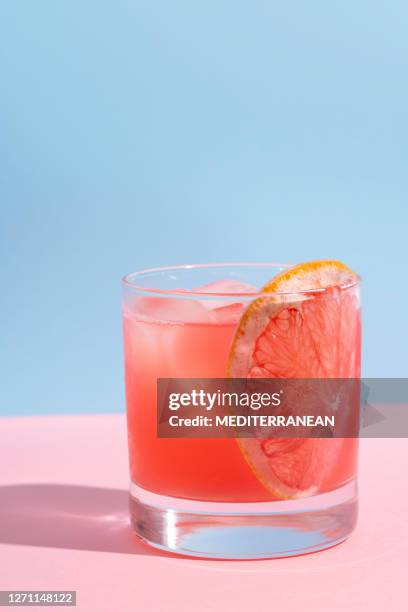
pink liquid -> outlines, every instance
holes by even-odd
[[[243,309],[243,304],[213,303],[211,309],[197,301],[155,298],[139,298],[131,305],[126,305],[124,312],[125,371],[130,467],[132,481],[141,487],[159,494],[200,500],[240,502],[269,501],[276,498],[261,480],[245,458],[235,439],[159,439],[156,433],[156,378],[226,378],[227,362],[232,338]],[[347,482],[353,477],[356,467],[357,441],[353,439],[343,440],[336,465],[321,490],[331,490]]]

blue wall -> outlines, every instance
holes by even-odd
[[[119,279],[124,273],[148,265],[225,260],[294,261],[328,257],[341,258],[364,276],[365,336],[364,373],[368,376],[405,376],[407,372],[407,236],[408,84],[406,76],[408,12],[407,2],[349,1],[176,1],[4,0],[0,6],[0,177],[2,290],[1,309],[1,369],[0,410],[3,414],[123,410]]]

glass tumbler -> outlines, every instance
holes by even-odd
[[[324,345],[324,376],[331,378],[359,378],[361,333],[359,290],[359,280],[342,286],[286,294],[266,292],[262,289],[267,281],[286,269],[286,264],[248,264],[189,265],[145,270],[127,275],[122,281],[125,376],[130,474],[130,514],[134,531],[147,543],[157,548],[185,555],[219,558],[266,558],[287,556],[321,550],[344,540],[354,528],[357,516],[356,474],[358,439],[354,437],[324,440],[330,461],[322,461],[311,470],[309,464],[319,440],[288,441],[277,453],[268,455],[261,444],[243,444],[235,438],[159,437],[157,426],[157,384],[160,379],[216,379],[230,376],[236,353],[236,338],[246,316],[248,346],[253,361],[257,356],[254,346],[261,346],[260,334],[268,333],[274,323],[278,334],[285,334],[285,349],[275,342],[277,334],[261,339],[268,352],[267,363],[260,364],[263,377],[293,377],[294,360],[306,377],[317,378],[323,374],[310,366],[309,354],[297,340],[300,326],[314,321],[319,332],[319,347]],[[271,303],[271,319],[251,326],[247,324],[254,312],[254,302],[264,308]],[[292,351],[282,362],[282,350],[288,350],[288,342]],[[323,475],[323,462],[330,466]],[[273,364],[279,364],[279,370],[273,369]]]

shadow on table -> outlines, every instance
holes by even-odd
[[[29,484],[4,486],[0,487],[0,539],[2,543],[121,553],[169,556],[147,546],[135,536],[130,525],[128,513],[128,494],[125,490],[69,485],[45,484]]]

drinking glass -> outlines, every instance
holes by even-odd
[[[329,473],[323,475],[323,460],[308,477],[314,487],[290,486],[302,464],[302,451],[282,450],[277,464],[275,456],[261,457],[235,438],[159,437],[157,425],[157,384],[160,379],[210,379],[225,378],[234,355],[233,342],[244,313],[255,300],[270,301],[281,313],[304,312],[306,307],[312,312],[315,306],[326,308],[339,319],[334,331],[326,332],[325,357],[330,366],[323,374],[330,378],[360,378],[360,319],[359,280],[346,286],[315,291],[295,291],[289,295],[267,292],[261,289],[267,281],[286,269],[288,265],[241,263],[178,266],[145,270],[129,274],[122,280],[125,377],[130,475],[130,514],[134,530],[144,541],[159,549],[192,556],[222,558],[260,558],[281,557],[321,550],[345,540],[354,528],[357,517],[356,473],[358,440],[352,437],[324,441],[331,457]],[[307,358],[300,352],[295,357],[300,361]],[[347,303],[347,321],[344,314],[345,299]],[[273,475],[273,487],[267,474]]]

